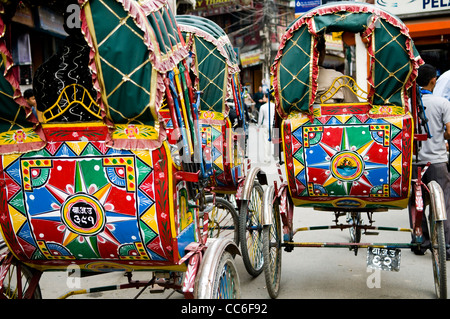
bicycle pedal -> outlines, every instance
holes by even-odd
[[[364,235],[379,235],[379,232],[365,232]]]

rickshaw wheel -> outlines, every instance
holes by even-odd
[[[268,225],[264,225],[262,233],[263,239],[263,250],[264,262],[263,266],[267,290],[271,298],[277,298],[279,293],[281,274],[281,260],[282,256],[281,241],[282,236],[281,229],[281,223],[279,205],[280,207],[280,198],[276,198],[272,205],[274,189],[271,185],[266,191],[264,198],[264,206],[269,208],[269,209],[272,214],[272,223]]]
[[[238,231],[239,223],[239,218],[237,213],[235,209],[231,203],[226,200],[222,198],[216,197],[214,207],[213,204],[214,199],[211,195],[206,198],[206,204],[212,206],[207,208],[209,210],[208,237],[213,238],[224,237],[228,238],[233,239],[237,246],[239,243],[239,235]]]
[[[353,212],[351,213],[347,213],[347,222],[351,225],[353,225],[349,228],[350,242],[353,243],[360,243],[361,237],[361,228],[357,227],[362,224],[361,213],[357,212]],[[350,250],[354,250],[356,256],[358,252],[358,248],[359,247],[355,246],[350,248]]]
[[[223,251],[220,257],[220,261],[216,263],[214,269],[209,268],[203,270],[209,272],[214,272],[214,276],[208,280],[210,284],[206,285],[198,285],[195,291],[194,298],[211,299],[238,299],[241,297],[239,276],[237,270],[234,258],[229,252]],[[207,275],[201,273],[198,275]]]
[[[3,286],[0,292],[0,299],[4,298],[9,299],[15,299],[24,298],[29,288],[30,283],[33,277],[33,272],[30,268],[13,258],[10,266],[6,274],[3,282]],[[38,283],[35,289],[31,296],[31,299],[42,299],[41,291]],[[20,271],[20,283],[18,283],[18,271]]]
[[[434,188],[430,187],[431,201],[429,218],[430,220],[430,237],[431,245],[430,249],[432,253],[433,272],[434,276],[436,294],[438,299],[447,299],[447,285],[446,262],[446,249],[444,227],[444,222],[441,220],[436,220],[436,214],[435,210],[438,204],[437,203],[438,199],[443,201],[443,198],[434,193]],[[445,204],[441,203],[441,205],[445,208]]]
[[[214,281],[213,292],[212,299],[240,299],[240,286],[238,274],[234,260],[231,254],[225,251],[218,266],[216,275]]]
[[[262,237],[261,239],[262,227],[261,221],[262,213],[262,202],[264,191],[261,185],[255,181],[249,197],[248,196],[248,201],[244,201],[241,206],[239,218],[239,239],[241,247],[241,252],[244,265],[247,271],[251,276],[256,277],[263,271],[263,264],[264,262],[262,250]]]

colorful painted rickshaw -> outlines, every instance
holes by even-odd
[[[241,292],[234,257],[240,250],[232,240],[224,238],[208,239],[207,228],[199,219],[208,220],[208,212],[202,211],[203,185],[199,171],[176,160],[184,155],[184,148],[174,148],[168,141],[164,123],[158,111],[163,103],[168,100],[172,118],[184,126],[187,109],[195,102],[191,95],[185,104],[179,103],[185,91],[176,86],[179,69],[184,66],[189,53],[179,32],[175,19],[166,1],[96,0],[44,2],[40,3],[62,8],[72,23],[64,25],[68,36],[61,51],[36,70],[33,84],[37,102],[38,120],[22,96],[12,70],[13,62],[7,44],[10,12],[4,7],[1,23],[2,35],[0,43],[2,62],[0,108],[1,198],[0,223],[2,235],[8,249],[0,254],[0,298],[40,298],[39,279],[43,271],[64,271],[69,268],[92,274],[123,270],[128,274],[129,282],[113,289],[156,286],[177,289],[187,298],[237,298]],[[135,271],[150,271],[149,281],[133,281],[131,274]],[[183,134],[178,137],[180,144],[197,143]],[[69,292],[65,297],[84,292],[110,288],[100,288]],[[81,29],[73,25],[79,16]],[[36,5],[40,1],[30,1],[30,5]]]
[[[277,114],[275,123],[280,132],[280,140],[287,180],[268,187],[264,194],[263,233],[264,271],[269,294],[274,299],[279,293],[281,270],[281,248],[291,252],[296,247],[347,247],[357,252],[359,248],[368,248],[368,262],[389,259],[390,263],[372,263],[368,266],[386,270],[396,270],[400,249],[420,246],[423,206],[419,199],[415,204],[412,228],[377,227],[373,225],[372,214],[381,211],[406,209],[410,195],[415,196],[422,186],[426,189],[431,201],[430,226],[431,247],[436,290],[438,297],[446,298],[446,268],[443,223],[446,217],[441,188],[434,181],[427,185],[421,185],[421,180],[411,180],[412,160],[416,148],[427,136],[421,120],[422,110],[416,99],[415,79],[422,61],[404,24],[397,18],[371,5],[352,2],[339,2],[318,7],[300,16],[287,28],[272,67]],[[368,72],[359,86],[353,78],[343,76],[337,79],[325,93],[318,95],[318,79],[321,75],[318,44],[324,35],[332,32],[342,35],[344,43],[359,42],[363,49],[363,64],[357,60],[356,68],[364,68]],[[293,228],[293,208],[312,207],[317,210],[335,212],[335,225]],[[350,241],[343,243],[310,243],[294,241],[294,236],[303,230],[350,229]],[[415,243],[360,243],[361,232],[380,231],[384,230],[409,231],[415,238]],[[359,98],[352,103],[335,99],[341,87],[346,87]],[[347,216],[346,224],[338,222],[340,216]],[[362,214],[368,214],[363,223]]]
[[[198,150],[196,162],[203,165],[202,172],[209,180],[208,187],[215,196],[207,198],[208,203],[215,199],[215,208],[210,214],[210,236],[233,236],[236,243],[244,247],[242,255],[245,267],[250,274],[258,274],[262,272],[262,247],[260,238],[261,230],[260,217],[262,213],[262,204],[263,189],[261,185],[266,183],[265,174],[257,167],[252,167],[247,155],[247,139],[248,125],[242,100],[237,57],[227,35],[215,22],[202,17],[186,15],[178,15],[176,21],[190,53],[188,68],[193,87],[199,96],[198,104],[193,112],[191,127],[199,127],[202,150]],[[167,110],[163,109],[160,111],[166,119],[169,135],[173,134],[170,130],[174,129]]]

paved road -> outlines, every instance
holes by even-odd
[[[279,299],[332,299],[336,298],[343,299],[435,299],[431,254],[427,252],[426,256],[416,256],[407,250],[402,250],[401,268],[399,272],[373,272],[366,267],[366,249],[360,249],[357,256],[345,248],[296,248],[291,253],[283,252],[282,257],[282,271],[281,288]],[[247,299],[269,299],[265,286],[263,274],[256,278],[248,275],[239,256],[236,259],[240,278],[242,298]],[[44,273],[41,283],[41,287],[44,298],[57,298],[69,290],[67,286],[67,277],[65,273]],[[295,225],[299,226],[308,225],[321,225],[330,224],[333,218],[332,214],[307,210],[295,210]],[[297,241],[345,241],[349,238],[347,231],[333,230],[325,230],[306,233],[296,237]],[[126,282],[123,273],[111,273],[82,279],[80,288],[88,288],[89,286],[118,284]],[[401,222],[407,221],[406,211],[390,212],[376,216],[377,225],[398,226],[406,226]],[[363,236],[362,242],[408,242],[409,235],[401,233],[381,233],[377,236]],[[76,296],[70,298],[133,298],[137,295],[138,291],[134,289],[124,290]],[[151,294],[146,290],[139,298],[183,298],[179,293],[166,292],[162,294]],[[135,279],[149,279],[147,273],[136,273]]]

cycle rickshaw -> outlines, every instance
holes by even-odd
[[[190,54],[187,65],[186,79],[191,82],[199,97],[193,114],[191,127],[197,127],[200,132],[198,139],[201,143],[201,149],[197,150],[196,163],[200,164],[202,173],[208,180],[208,188],[213,196],[207,196],[207,204],[213,204],[213,210],[209,215],[209,232],[211,237],[232,237],[236,243],[240,243],[244,264],[249,274],[259,274],[262,270],[262,249],[260,237],[261,224],[258,216],[262,215],[262,205],[263,189],[261,185],[267,183],[264,172],[258,167],[253,167],[247,155],[247,147],[248,125],[245,108],[241,96],[241,88],[239,78],[239,68],[236,54],[225,32],[215,22],[202,17],[187,15],[178,15],[176,20]],[[169,134],[173,134],[175,128],[167,110],[163,108],[160,112],[166,120]]]
[[[68,35],[61,51],[37,69],[33,84],[39,109],[38,120],[23,99],[12,70],[13,62],[7,47],[7,32],[2,32],[1,45],[2,62],[1,92],[1,198],[0,222],[2,235],[8,249],[0,254],[0,298],[41,298],[39,282],[42,272],[79,269],[82,275],[121,271],[127,273],[128,283],[118,286],[108,286],[72,291],[62,296],[112,289],[143,288],[156,285],[181,292],[187,298],[236,298],[240,296],[239,279],[233,257],[240,251],[232,240],[224,238],[208,239],[207,229],[199,219],[208,220],[208,212],[202,211],[203,183],[199,172],[179,161],[184,149],[171,147],[167,139],[164,123],[158,111],[164,99],[179,102],[182,91],[169,85],[175,71],[185,64],[188,53],[168,4],[163,1],[93,0],[74,2],[40,2],[64,11],[69,4],[79,9],[81,29],[65,27]],[[187,106],[172,102],[169,106],[173,119],[184,125]],[[131,278],[134,271],[150,271],[149,281],[136,281]],[[9,28],[7,14],[12,12],[6,10],[0,21],[3,31]],[[181,144],[195,142],[180,135]]]
[[[417,97],[415,79],[422,61],[405,26],[399,19],[372,5],[352,2],[340,2],[320,6],[300,16],[287,28],[272,67],[276,105],[275,126],[279,129],[287,181],[270,185],[264,193],[263,232],[264,272],[269,295],[276,299],[280,288],[281,264],[281,250],[291,251],[296,247],[313,247],[348,248],[357,254],[358,248],[368,248],[368,266],[386,270],[398,270],[399,249],[420,246],[422,230],[423,203],[420,196],[416,197],[412,227],[401,228],[373,226],[372,214],[381,211],[406,209],[410,195],[418,195],[422,185],[430,198],[430,237],[435,284],[437,296],[443,299],[447,296],[445,246],[443,222],[447,217],[441,187],[435,181],[423,186],[420,170],[418,180],[411,180],[413,155],[427,135],[424,113]],[[317,80],[320,76],[317,43],[326,32],[339,32],[346,43],[356,42],[358,37],[366,51],[367,63],[355,67],[367,69],[366,81],[359,85],[350,77],[340,77],[321,97],[317,95]],[[335,225],[293,228],[293,207],[312,207],[317,210],[335,212]],[[311,243],[294,241],[294,237],[303,231],[321,229],[350,229],[350,242],[338,243],[325,242]],[[360,243],[362,231],[409,231],[416,239],[413,243]],[[357,95],[359,102],[347,103],[332,101],[340,87],[347,87]],[[347,217],[346,223],[337,222],[342,215]],[[367,214],[367,224],[362,221],[361,214]],[[375,261],[390,260],[384,264]]]

